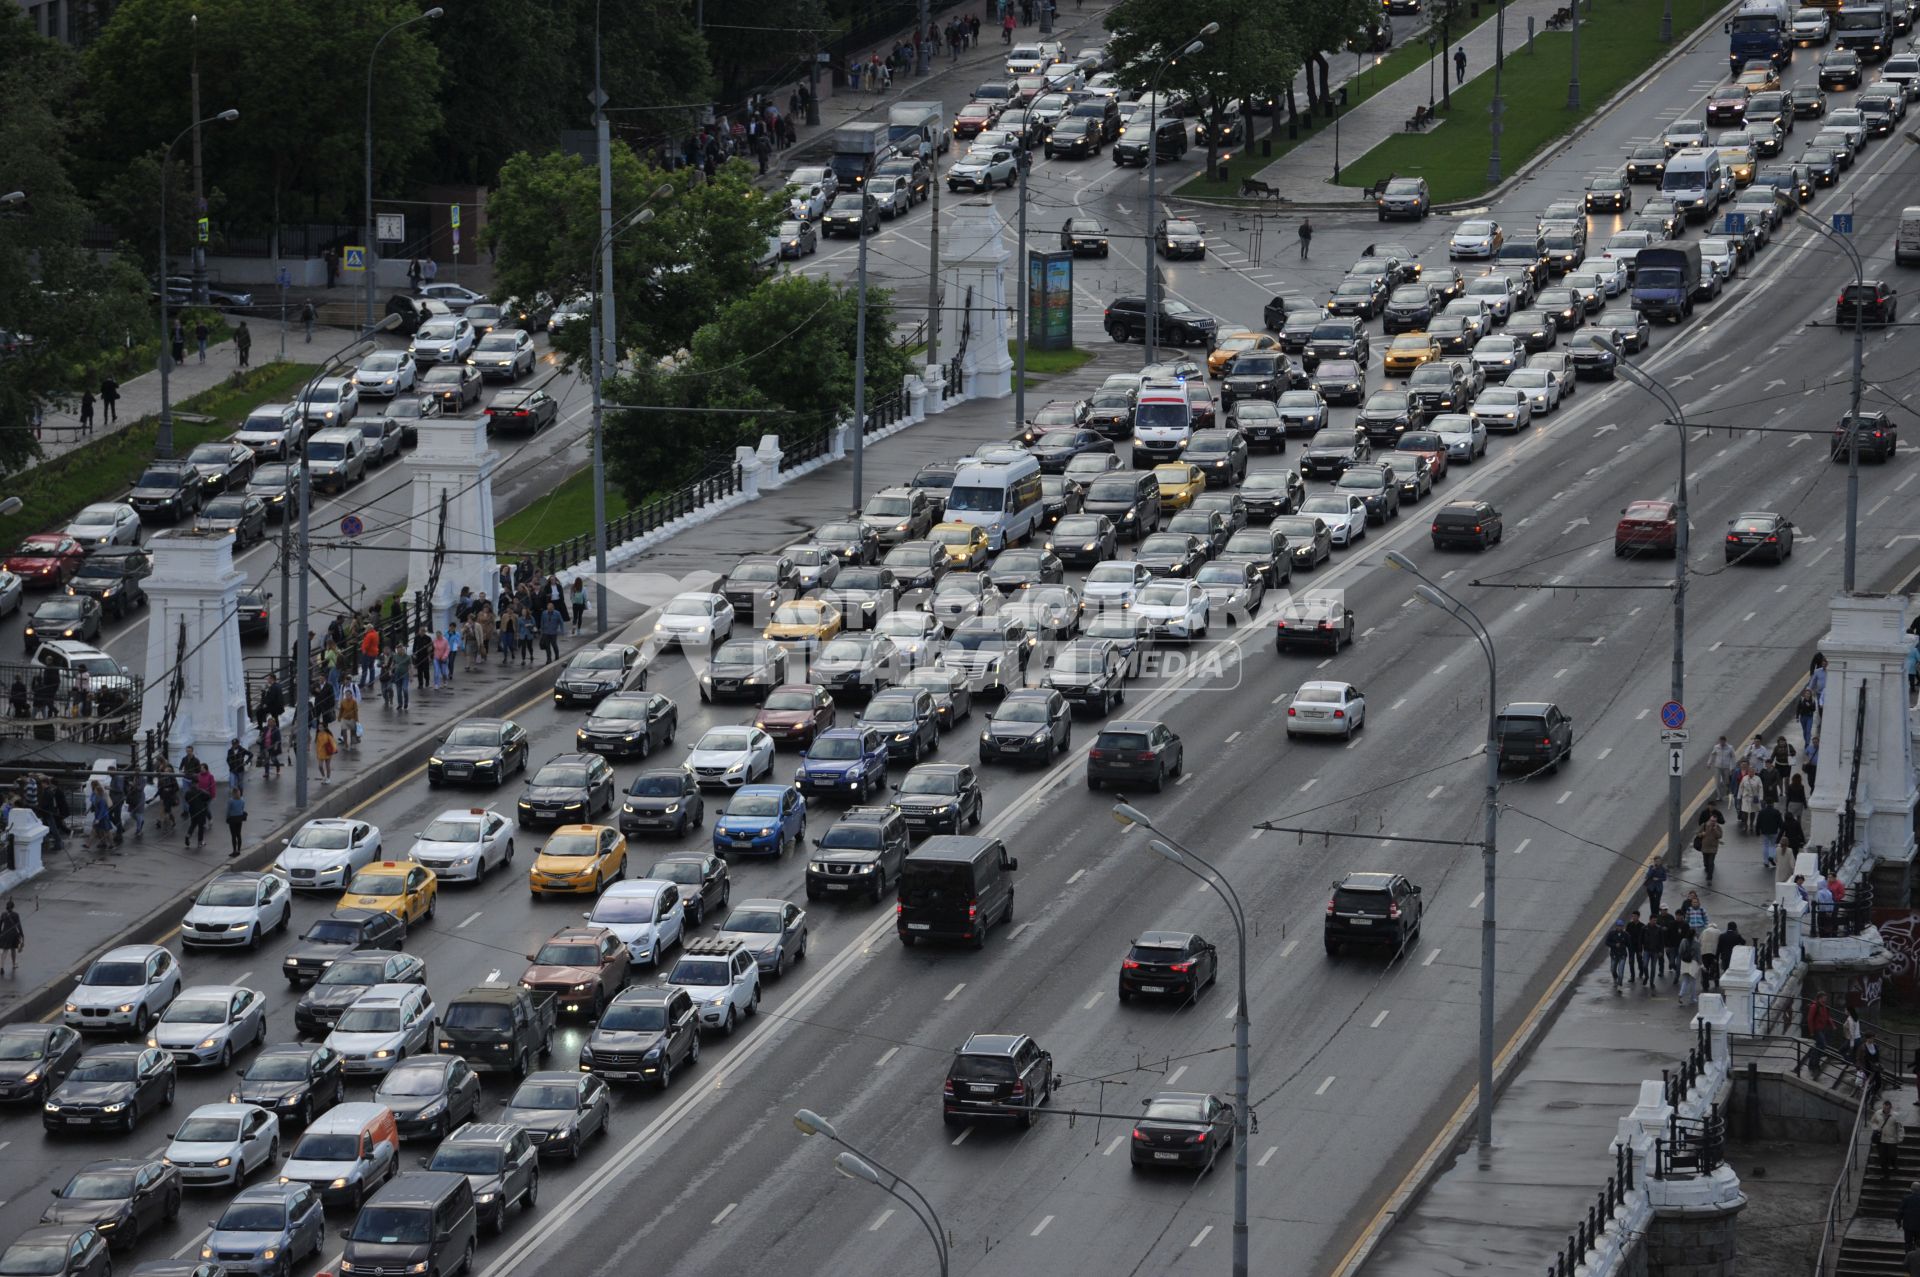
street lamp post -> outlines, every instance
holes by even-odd
[[[1419,598],[1456,619],[1470,632],[1482,650],[1488,669],[1488,698],[1484,797],[1483,892],[1477,1132],[1483,1154],[1493,1148],[1495,965],[1497,946],[1496,907],[1498,794],[1499,779],[1497,662],[1493,636],[1477,615],[1465,604],[1423,574],[1412,560],[1395,550],[1386,554],[1388,564],[1415,577],[1421,583],[1414,588]]]
[[[1670,413],[1679,434],[1679,467],[1676,498],[1676,521],[1674,562],[1672,660],[1670,698],[1677,704],[1685,704],[1685,669],[1684,646],[1686,603],[1689,569],[1690,521],[1689,506],[1688,426],[1683,408],[1665,384],[1626,363],[1617,345],[1597,334],[1588,340],[1612,346],[1616,354],[1616,368]],[[1669,767],[1667,860],[1677,864],[1681,854],[1681,826],[1684,801],[1683,778],[1678,768]]]
[[[1579,38],[1581,21],[1580,8],[1581,0],[1573,0],[1571,7],[1571,72],[1568,90],[1567,104],[1568,110],[1579,110],[1581,96],[1579,72],[1580,62],[1580,51]]]
[[[1247,1277],[1249,1270],[1248,1150],[1250,1122],[1250,1021],[1248,1005],[1247,953],[1248,937],[1244,910],[1230,881],[1216,867],[1156,827],[1145,813],[1124,801],[1111,808],[1115,820],[1124,826],[1138,826],[1157,836],[1148,843],[1154,851],[1216,889],[1227,904],[1238,938],[1238,987],[1235,1017],[1235,1079],[1233,1271],[1235,1277]]]
[[[158,265],[159,337],[158,365],[161,401],[155,448],[157,457],[164,459],[172,456],[173,425],[170,395],[171,352],[168,296],[167,193],[172,153],[179,142],[205,124],[217,121],[230,122],[238,118],[238,109],[228,109],[206,119],[197,121],[181,131],[166,147],[160,171],[159,261]]]
[[[1504,14],[1505,0],[1496,0],[1496,41],[1494,91],[1490,106],[1490,151],[1488,178],[1489,184],[1497,184],[1502,178],[1501,146],[1504,106],[1502,92],[1504,53]]]
[[[1429,110],[1432,111],[1436,101],[1435,86],[1435,66],[1438,43],[1436,34],[1430,30],[1425,38],[1429,48]]]
[[[375,321],[378,252],[373,204],[373,97],[375,65],[378,53],[385,40],[405,27],[442,16],[443,8],[435,7],[393,25],[381,34],[374,44],[368,58],[364,138],[364,254],[364,323],[370,327]]]
[[[861,1180],[880,1188],[902,1203],[925,1227],[934,1243],[940,1276],[947,1277],[950,1257],[945,1231],[931,1202],[911,1183],[841,1137],[831,1123],[811,1110],[801,1108],[793,1116],[794,1127],[804,1136],[822,1135],[843,1149],[835,1158],[835,1170],[848,1177]],[[903,1188],[911,1199],[901,1193]]]
[[[1218,22],[1208,22],[1197,34],[1195,38],[1161,62],[1150,82],[1150,101],[1147,147],[1147,224],[1150,242],[1144,255],[1145,353],[1143,367],[1154,363],[1157,341],[1156,266],[1156,250],[1151,242],[1156,208],[1157,136],[1160,78],[1180,57],[1196,54],[1204,49],[1204,39],[1218,31]]]

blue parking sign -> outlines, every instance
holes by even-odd
[[[1727,231],[1732,234],[1744,234],[1747,229],[1747,214],[1736,212],[1731,212],[1725,215],[1725,223]]]
[[[1844,235],[1850,235],[1853,231],[1853,215],[1849,213],[1833,213],[1832,218],[1832,227],[1835,232]]]

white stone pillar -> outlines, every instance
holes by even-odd
[[[13,841],[12,869],[0,874],[0,890],[9,891],[18,884],[37,876],[42,870],[44,845],[50,831],[33,811],[23,806],[16,806],[10,811],[5,835]]]
[[[1740,945],[1734,950],[1727,969],[1720,975],[1719,980],[1728,1015],[1728,1028],[1731,1032],[1753,1035],[1761,1031],[1755,1021],[1755,991],[1759,983],[1759,975],[1753,964],[1753,948],[1749,945]]]
[[[785,455],[778,435],[767,434],[762,436],[753,454],[761,467],[758,483],[758,491],[772,491],[784,485],[786,478],[780,466]],[[742,450],[736,449],[736,457],[744,461]]]
[[[917,376],[910,374],[904,380],[903,386],[908,402],[908,413],[904,420],[908,424],[916,424],[926,419],[928,392],[925,382]]]
[[[736,463],[740,471],[741,480],[740,495],[747,500],[756,500],[765,484],[766,469],[755,450],[743,446],[736,446]],[[773,473],[778,474],[777,463]]]
[[[144,583],[150,603],[141,732],[158,727],[165,713],[177,665],[185,678],[167,738],[160,744],[167,758],[176,759],[190,745],[201,758],[223,759],[233,737],[251,738],[237,618],[237,597],[247,578],[233,566],[233,534],[167,530],[149,538],[154,570]],[[183,625],[186,657],[180,658]]]
[[[1730,1059],[1730,1045],[1729,1038],[1733,1017],[1725,994],[1701,993],[1698,999],[1695,1023],[1705,1025],[1709,1033],[1713,1061],[1724,1063]]]
[[[829,435],[828,457],[834,461],[840,461],[846,457],[850,428],[846,423],[840,423],[831,428]]]
[[[926,389],[925,411],[929,416],[944,412],[947,406],[945,394],[945,369],[943,365],[926,365],[920,374]]]
[[[498,565],[495,541],[495,509],[491,482],[499,458],[488,445],[485,418],[424,418],[419,424],[419,443],[408,465],[413,479],[408,585],[409,600],[418,596],[434,582],[430,605],[435,632],[445,629],[463,586],[484,599],[496,594]],[[441,535],[441,507],[445,501],[444,554],[434,581],[434,551]]]
[[[1004,398],[1012,394],[1013,359],[1009,351],[1010,311],[1022,275],[1003,234],[1004,217],[986,198],[962,202],[942,240],[942,294],[963,304],[941,311],[941,350],[959,350],[962,331],[968,332],[960,371],[966,397]]]
[[[1815,789],[1810,798],[1810,839],[1819,844],[1831,843],[1837,835],[1852,778],[1863,683],[1866,712],[1858,791],[1855,802],[1857,836],[1879,861],[1910,862],[1914,856],[1913,816],[1916,799],[1913,734],[1904,663],[1914,639],[1906,633],[1907,602],[1903,596],[1856,594],[1831,600],[1831,628],[1820,646],[1828,661],[1824,709],[1820,721],[1820,753]]]

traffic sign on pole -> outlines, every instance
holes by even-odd
[[[343,269],[352,272],[360,272],[366,270],[366,246],[348,246],[344,247],[342,263]]]
[[[1832,228],[1837,234],[1848,235],[1853,234],[1853,213],[1843,213],[1837,212],[1832,215]]]
[[[1663,726],[1669,729],[1679,729],[1683,727],[1687,719],[1686,709],[1679,702],[1669,700],[1662,705],[1660,712],[1660,718]]]
[[[1668,767],[1669,775],[1675,777],[1684,775],[1683,751],[1677,745],[1669,748],[1669,760]]]
[[[361,518],[356,515],[349,514],[342,518],[339,525],[341,534],[346,537],[351,538],[360,536],[364,531],[364,524]]]
[[[1743,235],[1746,230],[1746,214],[1737,212],[1725,213],[1725,230],[1732,235]]]
[[[451,227],[457,230],[461,225],[461,206],[457,203],[451,205],[451,210],[450,223]]]

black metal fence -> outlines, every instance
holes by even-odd
[[[905,419],[909,413],[910,405],[906,392],[902,389],[881,399],[867,409],[863,430],[863,434],[869,436]]]
[[[126,673],[76,679],[74,674],[37,664],[0,665],[0,688],[6,689],[5,716],[0,719],[0,737],[17,740],[62,741],[124,745],[135,739],[141,716],[144,688],[143,679]]]
[[[832,429],[823,430],[783,447],[778,470],[785,473],[829,454],[830,449]]]
[[[1635,1158],[1631,1150],[1623,1144],[1615,1147],[1615,1169],[1568,1237],[1566,1247],[1546,1266],[1547,1277],[1571,1277],[1615,1213],[1635,1188]]]
[[[740,491],[742,481],[739,463],[729,461],[680,489],[630,510],[607,523],[607,543],[611,547],[656,530],[703,507]],[[596,538],[590,533],[584,533],[521,557],[516,566],[521,573],[538,572],[547,576],[593,557]]]
[[[1670,1114],[1667,1134],[1656,1138],[1654,1176],[1663,1180],[1696,1178],[1710,1174],[1724,1164],[1726,1147],[1725,1119],[1719,1107],[1715,1104],[1703,1118],[1689,1119]]]

